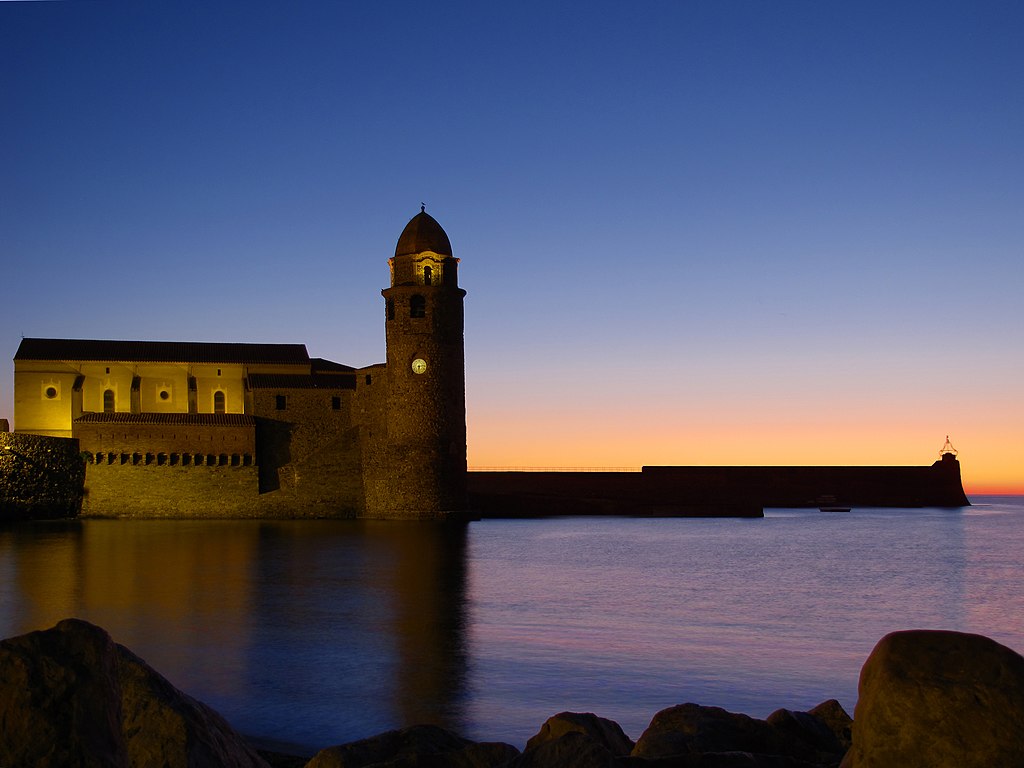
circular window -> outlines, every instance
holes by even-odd
[[[48,386],[45,390],[44,394],[47,399],[52,399],[56,398],[58,393],[56,388],[52,386]]]
[[[160,390],[159,395],[160,400],[165,400],[165,401],[169,399],[170,395],[169,391],[165,390]]]

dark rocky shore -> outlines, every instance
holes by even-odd
[[[984,636],[951,632],[915,630],[889,634],[878,643],[862,669],[854,721],[834,699],[803,713],[781,708],[763,720],[689,702],[660,711],[635,743],[614,722],[592,714],[563,712],[548,719],[522,749],[500,742],[473,742],[434,725],[417,725],[322,750],[314,756],[285,755],[256,749],[213,710],[178,690],[131,651],[115,643],[104,629],[71,618],[50,629],[0,641],[0,765],[4,768],[40,767],[281,768],[500,768],[826,768],[967,768],[1024,766],[1024,657]]]

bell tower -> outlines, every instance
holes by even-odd
[[[386,318],[386,405],[383,416],[384,462],[372,471],[373,477],[365,477],[367,516],[397,519],[445,519],[462,517],[466,504],[466,429],[463,290],[458,285],[458,261],[453,255],[449,238],[439,223],[422,208],[407,224],[400,237],[390,265],[390,287],[383,290]]]

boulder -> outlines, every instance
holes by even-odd
[[[852,729],[853,721],[850,716],[836,699],[830,699],[810,709],[808,713],[818,718],[832,732],[844,753],[850,748],[852,741]]]
[[[263,768],[266,764],[262,757],[213,709],[181,692],[132,652],[118,645],[117,669],[121,690],[122,727],[129,763],[134,768],[149,766],[164,768],[198,768],[206,766],[219,766],[237,768]]]
[[[616,722],[587,713],[562,712],[551,717],[543,724],[539,732],[528,740],[524,751],[528,752],[546,742],[558,739],[567,733],[576,732],[584,734],[607,749],[614,756],[626,756],[631,753],[635,745]]]
[[[558,737],[540,741],[529,747],[509,764],[506,768],[614,768],[618,763],[617,759],[604,744],[587,733],[579,730],[570,730]]]
[[[744,752],[710,752],[675,756],[668,758],[647,759],[635,757],[627,758],[615,768],[821,768],[818,764],[811,763],[786,756]]]
[[[818,717],[808,712],[803,712],[786,709],[779,709],[770,714],[766,720],[789,745],[788,754],[800,754],[805,757],[813,757],[813,761],[822,763],[831,762],[838,763],[846,751],[828,725]]]
[[[984,636],[946,631],[915,630],[891,633],[879,641],[862,668],[853,728],[853,744],[843,765],[852,768],[870,768],[896,766],[903,768],[965,768],[1024,765],[1024,657]]]
[[[792,766],[834,766],[839,764],[844,752],[827,726],[816,717],[807,713],[779,710],[767,721],[713,707],[689,703],[669,708],[656,714],[651,723],[638,740],[632,753],[632,757],[663,761],[671,757],[679,766]]]
[[[741,714],[729,712],[721,708],[687,703],[663,710],[657,713],[648,727],[638,740],[632,754],[637,757],[658,758],[674,755],[713,752],[741,752],[782,754],[782,745],[778,743],[776,731],[766,722]]]
[[[266,763],[216,712],[180,692],[138,657],[113,641],[104,630],[81,620],[67,619],[52,629],[34,632],[0,642],[0,753],[0,766],[116,766],[182,768],[221,766],[228,768],[266,768]]]
[[[387,732],[362,740],[324,749],[315,755],[305,768],[358,768],[371,765],[395,768],[428,768],[446,766],[454,768],[488,768],[505,764],[519,754],[517,748],[501,743],[474,743],[438,726],[430,725],[418,725]]]
[[[127,753],[121,726],[121,699],[117,673],[117,653],[110,636],[98,627],[79,621],[67,620],[50,629],[0,641],[0,766],[38,766],[42,768],[91,768],[95,767],[128,768]]]

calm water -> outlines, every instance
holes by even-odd
[[[981,632],[1024,651],[1024,497],[978,497],[974,507],[957,510],[770,511],[763,520],[575,519],[476,522],[459,531],[393,523],[317,522],[91,521],[35,524],[0,530],[0,637],[50,626],[63,617],[78,616],[102,625],[182,689],[217,708],[242,732],[314,750],[413,722],[438,721],[472,738],[508,741],[521,747],[548,716],[564,709],[591,711],[616,720],[636,739],[658,709],[691,700],[763,717],[776,707],[806,708],[834,696],[853,714],[859,668],[877,640],[888,631],[916,626]]]

